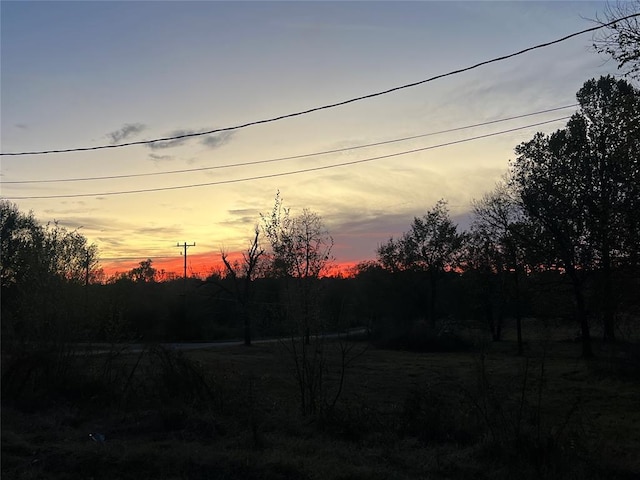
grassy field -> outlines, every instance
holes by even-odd
[[[640,479],[640,357],[638,344],[596,345],[597,359],[588,362],[579,358],[579,345],[570,341],[570,335],[555,328],[552,335],[543,332],[529,341],[525,358],[516,357],[514,339],[489,344],[472,335],[473,348],[441,353],[412,352],[378,349],[358,341],[350,352],[355,357],[346,372],[343,391],[334,406],[325,406],[315,415],[300,416],[298,389],[289,352],[279,344],[193,351],[179,354],[152,349],[144,354],[83,357],[68,355],[69,366],[58,375],[69,379],[40,390],[33,383],[38,377],[34,366],[18,396],[3,395],[2,422],[2,479],[366,479],[462,479],[493,478]],[[339,345],[335,341],[324,345],[325,372],[321,397],[322,405],[332,404],[339,382]],[[92,440],[91,432],[105,435],[104,443]]]

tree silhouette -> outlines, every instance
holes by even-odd
[[[380,264],[392,270],[412,270],[426,273],[428,281],[428,305],[426,317],[431,326],[435,328],[436,316],[437,286],[440,278],[445,271],[458,266],[465,236],[457,232],[457,227],[450,219],[446,200],[441,200],[422,217],[415,217],[410,230],[403,235],[399,240],[390,239],[387,243],[378,247],[377,254]]]
[[[539,225],[543,234],[552,239],[553,251],[548,252],[550,262],[557,261],[571,279],[578,321],[581,327],[584,356],[591,356],[590,335],[584,293],[585,281],[590,271],[597,270],[601,276],[600,296],[603,306],[604,339],[614,339],[614,326],[612,280],[612,270],[637,258],[638,220],[640,201],[640,93],[626,82],[609,76],[587,81],[577,94],[581,109],[572,116],[566,127],[550,135],[536,134],[533,139],[516,147],[517,158],[510,166],[510,180],[529,219]]]
[[[66,329],[70,334],[74,329],[71,322],[77,322],[86,316],[86,302],[81,302],[82,286],[86,286],[98,267],[98,251],[96,246],[88,243],[86,238],[77,231],[70,231],[56,222],[41,225],[31,213],[23,214],[15,204],[2,200],[0,204],[1,260],[0,268],[1,274],[2,328],[8,339],[15,334],[24,338],[35,337],[51,339]]]
[[[244,338],[244,343],[247,347],[251,345],[251,299],[253,291],[252,287],[257,273],[260,269],[260,261],[265,252],[261,247],[259,240],[260,230],[256,226],[254,237],[247,251],[242,254],[243,260],[232,264],[225,252],[221,253],[221,257],[225,266],[227,276],[231,278],[233,285],[233,293],[240,308],[243,322]]]
[[[139,266],[134,268],[127,273],[127,277],[131,279],[132,281],[140,283],[148,283],[155,282],[157,278],[158,271],[152,266],[153,262],[151,259],[149,259],[139,262]]]
[[[488,319],[494,340],[500,340],[505,305],[510,296],[514,297],[514,302],[519,355],[523,353],[520,299],[521,299],[520,282],[525,261],[522,243],[527,240],[518,233],[523,220],[523,215],[506,182],[500,181],[493,190],[473,203],[473,219],[467,244],[466,270],[476,271],[481,277],[485,292],[484,300]],[[494,320],[493,310],[497,310],[497,319]]]

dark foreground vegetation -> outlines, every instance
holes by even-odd
[[[3,358],[2,478],[187,479],[245,478],[256,479],[397,479],[414,478],[631,479],[640,476],[640,409],[640,348],[638,344],[594,345],[598,360],[580,359],[580,347],[571,340],[573,331],[526,319],[526,327],[539,333],[527,342],[525,356],[518,358],[513,326],[508,327],[504,342],[494,343],[482,333],[468,329],[457,333],[458,343],[445,352],[409,351],[373,348],[364,340],[354,342],[324,341],[326,374],[315,414],[301,415],[298,386],[287,342],[176,353],[151,344],[138,354],[114,349],[95,355],[61,346],[30,351],[22,358]],[[332,402],[340,384],[344,345],[353,347],[339,402]]]

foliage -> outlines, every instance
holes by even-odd
[[[410,270],[427,274],[428,287],[427,292],[429,300],[426,317],[432,326],[435,326],[436,316],[437,282],[445,271],[454,269],[460,265],[461,254],[465,236],[457,232],[457,226],[450,220],[446,200],[441,200],[422,217],[415,217],[410,230],[397,240],[391,239],[377,248],[378,261],[384,268],[394,272]]]
[[[599,53],[607,55],[617,62],[618,68],[626,76],[640,80],[640,16],[619,20],[621,18],[631,15],[640,13],[640,0],[623,1],[617,0],[616,3],[607,5],[603,14],[605,18],[595,20],[602,25],[615,22],[594,38],[594,49]]]
[[[271,274],[281,280],[281,294],[279,303],[289,324],[289,332],[290,339],[282,342],[288,353],[293,365],[294,376],[298,385],[301,413],[306,414],[316,414],[321,407],[324,400],[324,380],[326,369],[324,338],[326,323],[326,316],[321,308],[320,278],[327,273],[332,259],[333,238],[329,235],[320,216],[306,208],[299,216],[292,217],[288,208],[284,208],[278,191],[271,215],[262,217],[263,223],[263,230],[271,246],[270,256]]]
[[[536,134],[533,139],[516,147],[517,159],[510,165],[510,182],[532,227],[528,231],[535,231],[537,243],[547,245],[546,258],[540,259],[547,266],[560,266],[572,281],[576,306],[576,315],[581,326],[584,356],[590,356],[590,334],[584,295],[585,276],[592,270],[598,270],[602,276],[600,294],[603,301],[603,322],[606,339],[614,339],[614,309],[612,287],[613,270],[623,265],[636,263],[638,254],[638,214],[640,201],[640,92],[624,81],[607,76],[587,81],[577,94],[581,109],[572,117],[565,128],[550,135]]]
[[[0,200],[2,317],[3,340],[49,338],[53,335],[72,335],[88,308],[86,288],[98,272],[98,254],[96,246],[87,242],[86,238],[76,231],[70,231],[56,222],[41,226],[31,213],[23,214],[15,204]]]
[[[319,278],[328,272],[332,258],[333,239],[325,228],[321,217],[316,213],[304,208],[300,216],[290,216],[290,209],[284,207],[279,192],[277,192],[273,209],[269,216],[262,215],[263,231],[271,247],[270,257],[272,274],[278,277],[311,278]]]
[[[492,191],[473,203],[473,218],[466,247],[465,264],[467,275],[476,275],[478,295],[475,303],[484,314],[494,340],[501,340],[503,322],[509,302],[514,305],[513,311],[517,323],[518,353],[523,354],[523,346],[521,326],[522,316],[521,300],[522,294],[521,288],[523,273],[532,259],[527,257],[526,243],[530,240],[521,233],[524,226],[523,213],[507,183],[501,180]]]
[[[155,282],[158,276],[158,272],[152,265],[152,259],[148,259],[143,261],[139,262],[139,266],[134,268],[128,272],[125,276],[134,282]]]

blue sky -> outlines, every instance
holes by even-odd
[[[30,2],[1,2],[1,131],[3,152],[79,147],[148,139],[226,127],[298,111],[410,83],[546,42],[594,25],[591,19],[602,13],[606,2]],[[335,256],[340,263],[373,258],[377,244],[408,229],[413,217],[422,214],[440,198],[448,199],[452,216],[464,226],[472,200],[489,191],[504,172],[517,144],[530,139],[536,131],[550,132],[565,125],[562,121],[467,143],[315,172],[245,181],[236,180],[331,165],[436,145],[570,115],[572,109],[393,144],[266,164],[174,174],[76,182],[10,184],[6,182],[132,175],[221,166],[299,155],[429,133],[574,104],[576,92],[587,79],[615,72],[615,65],[591,50],[592,34],[585,34],[557,45],[398,92],[299,117],[157,147],[139,146],[88,152],[2,158],[2,196],[35,213],[42,222],[53,220],[80,230],[99,247],[104,258],[159,258],[179,255],[175,242],[198,242],[190,254],[218,254],[222,248],[233,251],[246,247],[261,213],[269,212],[277,189],[294,214],[308,207],[321,215],[336,241]],[[100,195],[104,193],[228,181],[233,183],[149,193]],[[74,194],[89,196],[41,199],[20,197]]]

